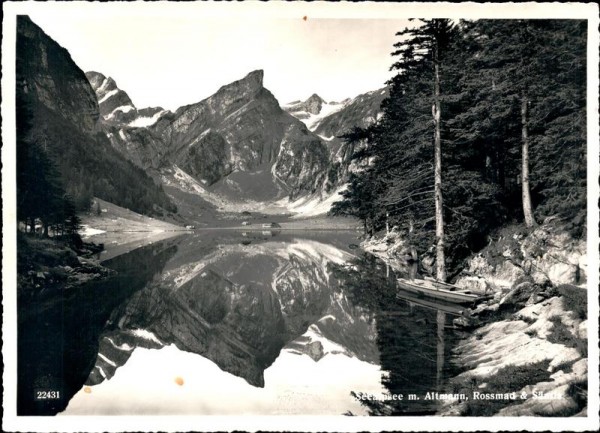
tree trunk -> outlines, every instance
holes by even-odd
[[[386,228],[386,234],[389,234],[390,230],[389,225],[389,212],[386,212],[386,224],[385,222]]]
[[[419,267],[419,260],[418,253],[416,247],[412,243],[413,238],[412,234],[414,230],[414,223],[412,219],[409,222],[409,231],[408,240],[410,247],[410,254],[412,261],[411,266],[409,270],[409,277],[412,279],[416,279],[418,275]]]
[[[446,315],[442,310],[438,310],[436,318],[437,327],[436,352],[436,389],[442,390],[443,380],[444,363],[445,345],[445,329]]]
[[[441,281],[446,281],[444,242],[443,204],[442,191],[442,176],[441,153],[441,136],[440,127],[441,115],[439,65],[437,58],[437,52],[436,50],[434,64],[435,72],[434,95],[434,104],[432,108],[433,119],[435,128],[434,135],[435,162],[434,175],[435,216],[436,224],[436,278]]]
[[[533,215],[530,193],[529,176],[529,151],[528,128],[527,124],[528,120],[528,101],[526,96],[522,96],[521,112],[522,134],[522,203],[525,222],[527,227],[532,227],[536,225],[536,222]]]

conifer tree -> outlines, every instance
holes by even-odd
[[[553,200],[552,188],[548,189],[547,183],[562,184],[567,177],[575,192],[582,190],[578,183],[582,176],[571,163],[563,164],[563,170],[547,169],[569,159],[560,153],[571,153],[574,159],[582,161],[585,154],[585,128],[581,126],[585,119],[584,97],[585,89],[585,22],[572,20],[480,20],[466,24],[467,36],[474,46],[470,58],[464,63],[467,77],[462,84],[473,91],[475,97],[465,113],[463,125],[471,123],[472,140],[483,140],[488,147],[498,150],[495,160],[500,169],[499,184],[506,189],[506,176],[518,179],[521,185],[521,207],[525,225],[535,226],[534,201],[542,205],[542,212],[546,209],[543,200]],[[519,170],[505,166],[518,163],[511,156],[520,154]],[[565,176],[561,181],[550,180]],[[573,174],[564,176],[565,170]],[[534,200],[531,194],[539,196]]]
[[[342,202],[335,206],[362,218],[372,231],[382,230],[388,225],[397,227],[404,238],[422,254],[437,255],[437,265],[445,264],[451,273],[461,266],[461,259],[484,246],[490,233],[510,220],[523,219],[530,225],[547,216],[556,215],[572,220],[573,228],[584,226],[586,197],[585,76],[586,29],[584,20],[483,20],[436,27],[431,19],[419,27],[398,33],[406,39],[396,44],[398,61],[392,66],[400,72],[390,81],[390,97],[382,103],[383,116],[371,127],[347,134],[346,139],[367,143],[356,146],[354,156],[364,168],[356,172]],[[443,177],[436,176],[436,162],[441,163]],[[442,219],[443,237],[435,228]],[[435,269],[438,278],[444,277],[442,269]],[[437,62],[433,48],[439,46]],[[440,260],[440,250],[447,256]]]
[[[42,225],[42,230],[45,237],[49,236],[50,227],[62,221],[63,214],[65,190],[56,167],[48,155],[47,136],[32,133],[32,119],[31,108],[18,91],[16,102],[17,140],[17,219],[24,223],[26,232],[28,226],[30,232],[35,232],[36,220],[40,221]]]
[[[399,60],[391,68],[399,70],[401,75],[406,71],[416,68],[432,69],[432,96],[431,108],[434,131],[434,192],[436,229],[435,233],[436,263],[436,277],[442,281],[446,280],[445,254],[444,215],[442,187],[442,141],[441,137],[442,109],[442,94],[441,83],[444,64],[449,47],[456,35],[455,27],[451,20],[445,19],[433,19],[429,20],[421,20],[423,24],[415,28],[408,28],[396,34],[399,36],[408,38],[395,44],[398,49],[392,55],[399,56]]]

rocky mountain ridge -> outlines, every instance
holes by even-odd
[[[154,173],[176,166],[207,187],[220,182],[218,186],[219,193],[233,200],[248,194],[238,191],[239,177],[247,173],[255,174],[268,173],[260,179],[266,183],[253,198],[257,200],[271,200],[313,192],[325,182],[328,163],[328,147],[299,121],[281,109],[277,100],[263,85],[263,71],[252,72],[242,79],[221,87],[214,95],[197,103],[181,107],[173,113],[156,109],[147,113],[137,110],[126,97],[126,93],[115,87],[113,80],[95,72],[89,72],[88,77],[96,90],[98,99],[109,106],[102,112],[105,130],[114,147],[139,167]],[[154,122],[142,123],[139,114],[152,114]],[[244,178],[244,184],[252,183],[252,178]]]
[[[331,172],[335,174],[335,179],[331,182],[338,185],[345,179],[349,171],[354,169],[351,165],[351,158],[357,143],[346,144],[339,136],[345,133],[349,132],[354,128],[365,128],[376,122],[381,114],[381,105],[383,101],[389,94],[389,87],[384,88],[359,95],[352,99],[348,98],[340,102],[327,102],[315,94],[305,101],[295,101],[282,107],[295,117],[304,122],[311,131],[328,144],[330,152],[330,162],[333,168]],[[320,101],[316,106],[315,101]]]
[[[100,114],[104,123],[111,125],[126,125],[134,127],[142,127],[149,126],[155,123],[161,116],[171,112],[160,107],[149,107],[138,109],[125,91],[121,90],[113,78],[105,76],[98,72],[91,71],[86,73],[86,76],[97,96]]]
[[[346,128],[356,114],[369,119],[355,119],[358,126],[376,117],[380,106],[371,102],[365,110],[356,110],[357,101],[372,100],[365,96],[337,103],[328,103],[315,94],[306,100],[282,107],[274,96],[263,85],[264,71],[257,70],[234,82],[223,86],[213,95],[197,103],[181,107],[173,113],[159,108],[138,110],[123,91],[117,87],[114,80],[97,72],[88,72],[87,76],[96,92],[99,101],[105,131],[112,144],[129,160],[169,185],[178,182],[172,175],[181,172],[196,182],[206,191],[201,194],[211,202],[246,203],[285,203],[286,198],[291,202],[301,197],[309,197],[315,202],[323,201],[343,184],[350,154],[343,150],[346,146],[338,138],[314,134],[311,121],[327,119],[337,111],[343,120],[329,124]],[[329,126],[327,131],[333,133],[334,126]]]
[[[20,43],[18,48],[20,61],[18,88],[31,102],[35,116],[35,130],[51,144],[54,154],[62,156],[57,162],[68,187],[67,191],[83,203],[95,196],[142,213],[173,214],[175,202],[190,199],[187,195],[167,198],[161,188],[178,182],[172,176],[180,171],[206,189],[201,195],[192,190],[192,201],[205,203],[190,209],[191,215],[201,208],[222,209],[214,203],[224,203],[233,208],[248,204],[256,210],[266,204],[276,212],[295,213],[299,202],[321,204],[336,201],[332,198],[344,183],[351,152],[336,136],[353,123],[362,124],[377,116],[379,107],[368,98],[364,110],[354,109],[359,98],[338,103],[327,102],[316,94],[296,104],[295,111],[288,107],[282,109],[278,101],[263,85],[263,70],[254,71],[237,81],[223,86],[213,95],[197,103],[181,107],[173,112],[157,107],[137,108],[124,89],[119,88],[115,79],[93,71],[84,74],[73,61],[68,53],[26,17],[19,25]],[[301,112],[309,115],[311,119],[299,119]],[[319,206],[319,212],[326,211],[326,206]]]
[[[284,110],[305,123],[309,129],[324,140],[329,141],[336,139],[339,135],[349,131],[355,127],[365,128],[376,121],[380,115],[382,102],[389,94],[389,88],[385,87],[380,89],[361,94],[353,98],[347,98],[340,102],[331,101],[327,102],[316,93],[304,101],[294,101],[282,106]]]
[[[338,105],[343,105],[343,109],[337,110],[321,120],[314,130],[319,136],[334,137],[342,133],[349,131],[355,127],[365,128],[378,120],[381,112],[381,105],[384,99],[388,97],[389,93],[389,87],[385,87],[380,89],[361,94],[350,100],[343,101]]]
[[[206,207],[218,211],[247,205],[254,210],[267,206],[276,213],[293,213],[310,206],[297,203],[313,203],[324,213],[345,180],[351,149],[335,137],[351,124],[362,124],[377,116],[378,106],[367,97],[366,108],[362,111],[354,108],[360,98],[339,103],[326,102],[316,94],[296,104],[296,112],[289,107],[282,109],[278,101],[263,85],[263,70],[254,71],[237,81],[223,86],[213,95],[197,103],[181,107],[173,112],[157,107],[137,108],[125,90],[119,88],[115,79],[93,71],[84,74],[73,61],[68,53],[26,17],[19,26],[19,73],[18,87],[33,107],[36,134],[48,142],[60,158],[57,162],[67,185],[67,191],[85,203],[95,196],[142,213],[174,213],[174,203],[194,202],[187,213],[202,215]],[[169,194],[178,173],[196,182],[203,191],[199,193],[196,188],[183,194]],[[326,121],[329,126],[323,130],[328,136],[314,129]],[[307,112],[311,119],[297,119]],[[164,186],[170,198],[161,191]]]

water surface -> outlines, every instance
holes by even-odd
[[[63,335],[61,346],[48,351],[46,367],[38,371],[61,383],[69,399],[53,409],[68,414],[188,414],[192,415],[257,414],[385,415],[434,413],[438,403],[421,398],[428,392],[442,391],[447,378],[453,373],[448,362],[454,337],[448,326],[451,314],[396,297],[395,274],[379,260],[355,248],[357,232],[245,232],[231,231],[202,231],[159,241],[113,258],[109,248],[105,265],[119,271],[117,276],[96,289],[76,297],[40,320],[62,322],[61,330],[49,327],[39,344],[46,345]],[[360,400],[356,397],[411,393],[419,396],[420,400],[404,401]],[[29,347],[36,345],[35,334],[26,332]],[[95,320],[81,320],[81,316],[94,312]],[[66,352],[78,353],[64,365]]]

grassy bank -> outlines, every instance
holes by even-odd
[[[82,235],[84,238],[90,235],[98,234],[104,232],[151,232],[174,231],[185,230],[185,227],[167,222],[154,218],[145,216],[97,198],[95,198],[90,211],[81,216],[83,228]]]

